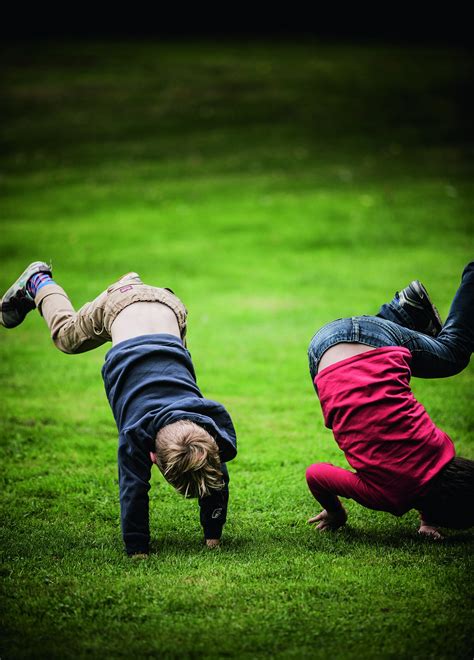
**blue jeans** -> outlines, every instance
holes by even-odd
[[[460,372],[468,365],[474,346],[474,262],[470,262],[464,269],[460,286],[455,295],[446,321],[437,337],[432,337],[416,330],[415,324],[409,313],[409,309],[401,307],[397,295],[389,303],[382,306],[377,316],[362,316],[339,319],[324,326],[313,336],[308,349],[310,371],[313,382],[318,369],[319,362],[324,352],[334,345],[342,342],[359,343],[374,347],[393,346],[403,346],[410,350],[412,357],[412,376],[427,378],[448,377]]]

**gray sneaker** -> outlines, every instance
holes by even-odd
[[[29,265],[27,268],[10,288],[6,292],[0,301],[0,324],[7,328],[12,328],[21,324],[25,317],[35,306],[34,300],[27,290],[27,281],[34,275],[38,273],[47,273],[52,276],[52,271],[51,266],[43,262],[38,261]]]
[[[421,282],[414,280],[398,294],[400,304],[409,315],[414,323],[415,329],[425,334],[436,337],[442,329],[442,321],[437,309],[431,301],[427,291]]]

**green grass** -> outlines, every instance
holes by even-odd
[[[380,304],[415,277],[424,281],[444,317],[473,245],[473,129],[465,99],[472,91],[472,59],[462,50],[294,43],[103,43],[9,44],[3,51],[1,254],[0,291],[5,290],[30,260],[52,258],[56,277],[79,307],[127,270],[137,270],[148,283],[173,287],[190,309],[189,344],[203,393],[226,404],[238,430],[239,455],[231,465],[231,502],[223,549],[212,554],[203,548],[195,503],[179,498],[155,473],[151,493],[152,556],[140,564],[124,556],[119,526],[115,430],[99,373],[106,347],[82,356],[66,356],[53,349],[41,318],[32,313],[18,330],[0,333],[2,528],[2,658],[164,657],[473,658],[473,532],[449,533],[441,545],[417,539],[414,511],[401,518],[366,510],[348,500],[349,525],[338,534],[318,535],[304,521],[318,509],[305,486],[304,467],[319,458],[346,464],[323,421],[308,375],[306,349],[311,336],[320,325],[340,316],[375,312]],[[459,453],[474,459],[472,398],[473,372],[471,367],[457,377],[438,381],[413,381],[414,390],[437,423],[454,438]]]

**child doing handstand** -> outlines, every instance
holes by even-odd
[[[410,375],[426,378],[446,377],[458,373],[468,365],[474,344],[474,261],[467,265],[444,327],[423,285],[416,280],[383,306],[377,316],[365,316],[340,319],[325,326],[315,334],[309,346],[310,371],[316,392],[319,397],[326,426],[333,430],[335,439],[354,471],[323,463],[312,464],[306,471],[308,487],[324,510],[308,521],[320,530],[337,529],[346,523],[347,515],[337,496],[351,498],[367,508],[386,511],[399,516],[414,508],[421,513],[420,534],[442,539],[438,527],[461,529],[474,525],[474,461],[457,457],[451,439],[433,423],[423,406],[416,400],[410,388]]]
[[[76,312],[63,289],[52,280],[51,268],[41,261],[31,264],[0,300],[0,323],[9,329],[19,325],[31,309],[37,308],[49,327],[54,344],[62,351],[69,354],[87,351],[111,340],[113,345],[106,355],[102,373],[106,391],[119,432],[118,465],[122,530],[126,551],[131,556],[146,556],[149,551],[149,492],[152,463],[156,464],[168,482],[183,496],[198,497],[201,523],[208,548],[218,546],[226,519],[229,480],[226,463],[236,456],[236,435],[230,416],[221,404],[204,398],[197,385],[191,357],[186,348],[187,309],[171,290],[144,285],[136,273],[127,274],[96,298]]]

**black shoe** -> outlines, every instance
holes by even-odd
[[[427,291],[421,282],[414,280],[398,294],[399,302],[401,306],[410,317],[413,322],[415,330],[434,337],[438,335],[442,328],[442,320],[436,308],[431,301]]]
[[[0,300],[0,324],[7,328],[13,328],[20,324],[24,319],[28,312],[35,308],[35,304],[34,300],[27,289],[27,281],[34,275],[41,272],[52,275],[51,266],[43,262],[35,262],[30,265],[7,291]]]

